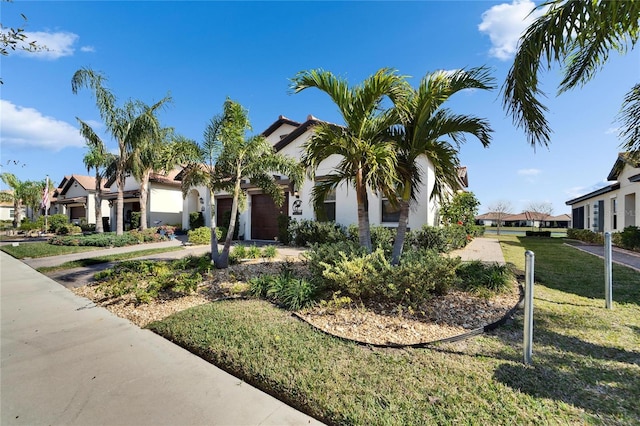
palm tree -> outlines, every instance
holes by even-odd
[[[227,99],[224,104],[222,116],[215,117],[205,131],[205,150],[211,162],[207,165],[192,165],[188,170],[188,179],[183,180],[183,194],[188,186],[194,184],[207,184],[211,191],[224,191],[233,194],[230,224],[222,251],[215,262],[217,268],[228,268],[230,247],[235,229],[237,212],[243,209],[246,203],[247,191],[241,188],[242,181],[247,180],[273,198],[275,204],[279,206],[284,202],[284,192],[274,177],[274,173],[287,175],[294,185],[299,186],[302,180],[303,172],[298,162],[293,159],[275,152],[273,146],[262,136],[246,137],[246,133],[252,129],[246,111],[239,103]],[[212,258],[217,255],[217,248],[213,247],[213,233],[212,235]]]
[[[313,187],[312,197],[317,212],[329,191],[333,190],[341,183],[346,182],[355,186],[357,203],[359,244],[371,252],[371,242],[369,218],[368,189],[376,190],[393,187],[396,182],[395,167],[396,163],[395,146],[387,130],[396,123],[396,117],[390,112],[381,112],[381,103],[386,95],[394,102],[398,102],[404,92],[405,80],[394,71],[384,68],[367,78],[360,86],[349,87],[347,82],[327,71],[315,70],[299,72],[292,80],[291,87],[295,93],[314,87],[328,94],[337,106],[345,123],[344,127],[323,123],[316,126],[314,134],[304,146],[302,162],[312,180],[320,164],[334,154],[340,156],[341,160],[333,173],[325,177]]]
[[[115,96],[104,85],[106,78],[101,74],[87,68],[82,68],[75,73],[72,79],[72,90],[75,95],[81,87],[85,87],[93,90],[98,110],[108,132],[117,141],[119,153],[116,158],[115,165],[115,180],[117,187],[116,234],[123,235],[124,188],[126,175],[131,163],[131,157],[135,147],[143,138],[157,138],[160,126],[155,112],[170,100],[169,95],[151,106],[149,106],[139,101],[128,100],[122,107],[117,107]]]
[[[104,231],[102,220],[102,191],[103,181],[107,176],[108,167],[113,164],[115,160],[115,156],[108,151],[104,143],[88,124],[78,118],[77,119],[80,125],[80,132],[85,139],[88,150],[84,156],[83,161],[89,173],[91,169],[95,169],[95,192],[94,196],[95,204],[95,212],[96,224],[95,231],[102,234]]]
[[[417,89],[405,85],[407,92],[395,106],[401,125],[391,130],[398,142],[398,164],[397,173],[400,179],[396,188],[397,202],[400,211],[396,238],[393,246],[392,263],[397,264],[401,255],[407,227],[411,201],[415,200],[417,188],[422,184],[422,172],[417,162],[419,157],[425,157],[433,167],[435,178],[431,197],[442,201],[460,186],[458,174],[459,163],[458,149],[465,140],[466,135],[473,135],[486,147],[490,143],[492,129],[486,120],[474,116],[455,114],[443,105],[451,96],[465,89],[474,89],[489,90],[495,88],[494,81],[486,68],[480,67],[467,70],[439,71],[427,74],[421,81]],[[447,136],[452,142],[440,139]]]
[[[551,130],[545,117],[547,109],[538,99],[545,94],[538,88],[538,73],[544,64],[548,69],[554,61],[564,66],[564,76],[559,86],[559,94],[577,86],[581,86],[591,79],[607,60],[611,51],[625,52],[634,47],[640,35],[640,2],[624,0],[594,1],[555,0],[540,4],[538,8],[548,8],[547,12],[532,23],[521,38],[513,63],[503,87],[503,105],[517,126],[524,128],[531,146],[549,144]],[[624,123],[627,128],[622,130],[622,135],[638,134],[638,113],[633,121]],[[640,85],[636,85],[626,97],[636,106],[640,101]]]
[[[40,199],[45,182],[25,181],[20,181],[14,174],[7,172],[0,174],[0,179],[12,189],[9,191],[4,191],[0,192],[0,201],[13,203],[14,211],[13,227],[16,228],[20,225],[22,218],[22,208],[25,206],[35,207],[40,203]]]

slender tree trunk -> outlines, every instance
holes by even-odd
[[[102,200],[101,194],[102,180],[100,176],[97,167],[96,170],[96,177],[95,179],[96,191],[94,195],[94,200],[95,204],[94,208],[96,224],[95,225],[95,233],[102,233],[104,232],[102,220],[101,202]]]
[[[408,221],[409,211],[409,201],[405,200],[403,195],[403,198],[399,201],[400,213],[398,223],[398,227],[396,233],[396,237],[394,243],[392,254],[392,265],[398,265],[402,253],[405,240]]]
[[[22,207],[21,203],[19,199],[14,200],[14,213],[13,226],[14,228],[18,228],[21,222],[21,207]]]
[[[357,200],[358,222],[359,243],[361,246],[366,248],[367,252],[371,252],[372,248],[370,229],[368,205],[368,196],[366,187],[363,182],[362,169],[360,168],[356,176],[356,190]]]
[[[148,224],[147,218],[148,212],[147,206],[148,198],[148,193],[149,181],[151,170],[147,170],[141,175],[140,190],[140,222],[139,226],[141,230],[148,229]]]
[[[124,209],[124,182],[125,184],[124,171],[120,169],[117,173],[116,183],[117,185],[117,191],[116,214],[116,235],[123,235],[124,231],[124,213],[123,215]]]
[[[218,264],[220,255],[219,255],[217,235],[216,231],[217,225],[215,202],[212,202],[211,205],[212,210],[211,215],[211,259],[213,264],[216,265]],[[214,201],[214,194],[209,189],[209,200]]]
[[[219,259],[218,264],[216,264],[216,268],[223,269],[229,267],[229,256],[230,248],[236,224],[236,217],[238,209],[238,202],[240,190],[241,180],[239,176],[238,176],[235,183],[230,222],[222,252]]]

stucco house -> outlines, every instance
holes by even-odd
[[[182,224],[183,208],[183,201],[180,183],[174,179],[183,168],[179,167],[167,172],[152,172],[149,179],[147,198],[147,223],[149,227],[161,224],[178,225]],[[125,180],[124,191],[124,205],[123,209],[124,223],[124,230],[131,229],[131,218],[133,212],[140,212],[140,184],[132,175],[128,175]],[[107,189],[102,198],[107,204],[107,208],[103,211],[109,213],[109,222],[111,229],[115,230],[117,207],[117,186],[114,178],[110,178],[105,185]]]
[[[69,218],[69,222],[78,224],[81,223],[96,224],[95,209],[95,195],[96,191],[95,178],[91,176],[73,174],[64,177],[53,194],[51,202],[50,214],[65,214]],[[108,211],[108,203],[103,200],[102,205],[103,217]]]
[[[640,222],[637,217],[636,212],[640,211],[640,162],[631,158],[628,153],[620,153],[607,177],[609,184],[599,189],[566,202],[572,209],[572,227],[576,229],[589,229],[595,232],[618,232],[629,226],[640,226]]]
[[[0,202],[0,220],[5,221],[14,221],[14,215],[15,211],[13,202]],[[21,208],[21,216],[22,218],[26,217],[27,212],[27,208],[23,205]],[[13,194],[13,190],[3,190],[2,192],[8,193],[12,195]]]
[[[282,214],[287,215],[293,219],[317,220],[311,200],[311,193],[315,183],[307,177],[301,187],[293,187],[286,176],[276,176],[285,193],[285,201],[281,207],[277,207],[269,196],[264,194],[248,182],[243,185],[248,194],[247,209],[240,214],[239,228],[239,236],[244,239],[259,240],[274,240],[278,233],[277,217]],[[304,122],[297,122],[282,115],[261,134],[274,146],[277,152],[295,158],[302,158],[302,145],[312,136],[315,126],[322,122],[310,114]],[[423,186],[417,189],[417,199],[410,212],[408,226],[414,229],[427,225],[435,226],[439,224],[438,205],[430,199],[435,175],[432,167],[426,158],[420,158],[418,162],[423,173]],[[324,212],[327,219],[343,225],[357,224],[357,207],[355,199],[355,189],[347,184],[342,184],[325,201]],[[371,224],[396,227],[399,214],[394,210],[386,199],[377,193],[369,192],[369,212]],[[202,210],[206,224],[210,225],[211,205],[206,188],[193,188],[183,202],[183,226],[188,223],[189,213]],[[215,194],[216,216],[218,224],[226,211],[231,209],[231,197],[227,194]],[[316,182],[332,171],[340,161],[340,157],[334,156],[321,163],[316,174]],[[459,169],[460,190],[466,188],[468,184],[466,166]]]

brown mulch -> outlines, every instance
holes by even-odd
[[[346,305],[324,304],[299,312],[301,318],[321,330],[340,337],[373,344],[418,344],[455,336],[497,321],[516,305],[519,299],[519,292],[514,282],[513,291],[488,299],[460,291],[452,291],[445,295],[432,298],[416,311],[401,306],[374,302],[366,304],[353,302]],[[71,289],[75,294],[89,299],[120,317],[124,318],[141,327],[165,318],[177,312],[223,298],[241,296],[248,288],[246,281],[249,277],[267,274],[278,274],[282,263],[253,261],[238,265],[234,265],[225,270],[215,270],[210,280],[201,284],[196,293],[187,296],[167,295],[148,304],[136,304],[135,298],[131,295],[115,298],[106,298],[99,288],[91,283]],[[305,268],[299,261],[292,266],[302,273]]]

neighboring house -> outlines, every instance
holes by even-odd
[[[503,226],[512,227],[534,227],[557,228],[568,228],[570,224],[571,218],[568,214],[553,216],[541,213],[526,211],[518,214],[508,214],[496,212],[490,212],[475,217],[476,224],[483,226],[497,226],[499,220]]]
[[[498,226],[498,224],[504,227],[504,220],[508,217],[512,215],[507,213],[493,212],[489,212],[484,214],[476,216],[475,221],[476,225],[491,227],[492,226]]]
[[[629,226],[640,226],[640,221],[635,213],[640,211],[640,162],[632,160],[628,153],[620,153],[607,178],[610,181],[608,185],[595,191],[565,202],[572,208],[572,227],[576,229],[589,229],[595,232],[618,232]]]
[[[0,202],[0,220],[7,221],[13,221],[15,212],[14,208],[14,204],[11,202]],[[21,209],[21,216],[22,218],[26,217],[27,211],[26,207],[22,206]],[[4,190],[1,192],[5,192],[13,195],[13,190]]]
[[[65,176],[53,194],[49,214],[64,214],[69,218],[69,222],[77,224],[83,223],[92,224],[96,224],[95,209],[95,196],[96,190],[95,181],[95,177],[73,174],[69,176]],[[102,200],[102,211],[103,217],[108,217],[108,201]],[[103,187],[103,193],[107,188]]]
[[[180,225],[183,221],[183,201],[180,183],[174,179],[183,168],[177,168],[167,173],[151,173],[149,181],[147,199],[147,223],[149,227],[156,226],[161,224]],[[140,212],[140,184],[132,175],[128,175],[125,180],[123,213],[125,230],[130,230],[132,212]],[[109,217],[110,228],[114,231],[116,222],[117,188],[114,177],[106,182],[107,191],[103,195],[103,199],[109,204],[105,212],[110,212]],[[186,228],[183,223],[184,230],[188,228],[188,221]]]
[[[315,182],[307,177],[300,188],[294,188],[286,176],[277,176],[279,183],[285,191],[285,200],[282,207],[277,207],[271,198],[248,182],[243,186],[248,192],[247,209],[240,214],[239,235],[242,239],[261,240],[274,240],[278,233],[278,215],[286,215],[294,219],[317,220],[316,214],[311,202],[311,193]],[[302,157],[302,145],[312,136],[314,126],[322,122],[311,114],[303,124],[281,116],[261,134],[274,146],[277,152],[298,159]],[[423,186],[417,189],[417,200],[412,203],[408,225],[411,229],[417,229],[425,225],[439,226],[439,206],[430,198],[435,176],[432,167],[426,158],[421,157],[418,161],[423,175]],[[355,188],[345,183],[336,189],[335,193],[327,197],[324,204],[324,213],[327,219],[343,225],[357,224],[357,207],[355,199]],[[399,214],[385,198],[376,193],[369,192],[369,212],[371,224],[396,227]],[[184,202],[183,226],[188,223],[189,212],[202,211],[205,217],[205,223],[210,226],[210,201],[204,188],[192,188]],[[226,194],[215,194],[217,224],[219,225],[224,212],[231,209],[231,196]],[[340,160],[340,156],[334,156],[321,163],[316,173],[316,182],[331,173]],[[460,185],[463,189],[468,186],[467,167],[461,167],[459,171]]]

